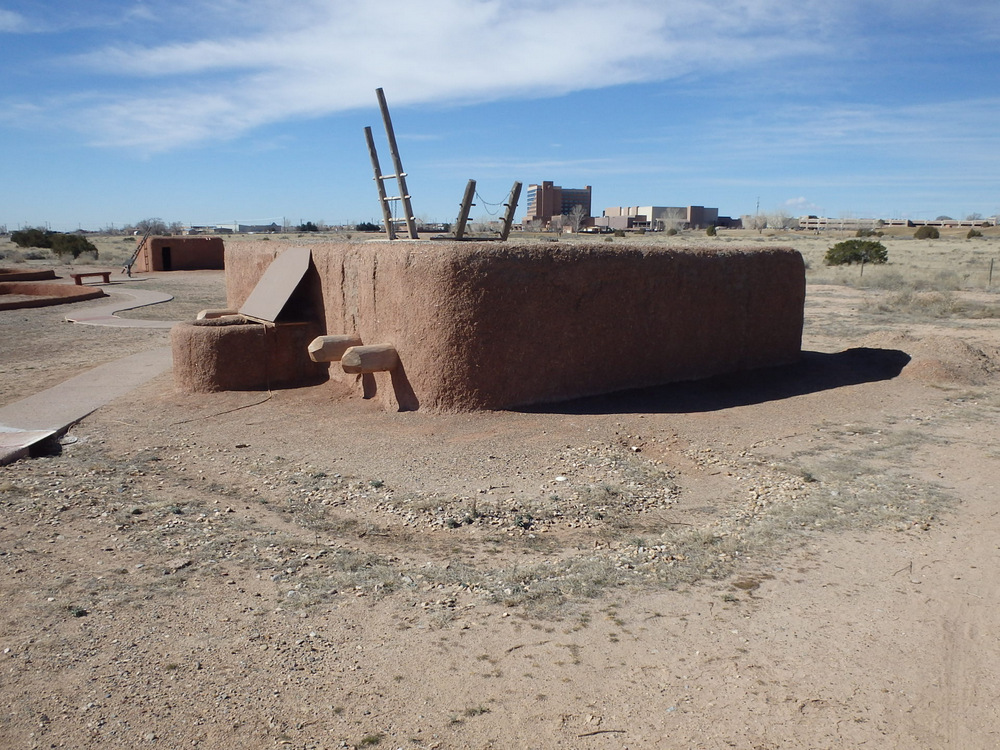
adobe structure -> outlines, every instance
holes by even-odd
[[[20,269],[0,268],[0,310],[6,310],[41,307],[83,301],[107,296],[100,288],[84,287],[59,283],[55,283],[56,275],[53,270],[24,271]]]
[[[149,236],[136,259],[132,269],[136,272],[172,271],[186,270],[218,270],[224,268],[225,247],[221,237],[171,237]]]
[[[363,396],[377,398],[386,408],[446,410],[500,409],[550,402],[794,362],[800,357],[805,292],[805,269],[801,254],[789,248],[606,248],[589,244],[445,243],[398,241],[318,244],[279,251],[274,242],[245,243],[226,251],[226,289],[230,309],[217,312],[221,317],[180,324],[172,330],[175,381],[183,390],[202,391],[296,386],[334,379],[356,384]]]
[[[177,325],[172,332],[175,380],[181,389],[199,391],[306,384],[329,378],[356,384],[363,396],[377,398],[386,408],[446,410],[501,409],[557,401],[794,362],[800,357],[805,291],[804,262],[798,251],[785,248],[607,248],[590,244],[446,243],[400,242],[330,243],[287,249],[280,257],[273,243],[247,243],[226,251],[228,310],[215,313],[225,317]],[[270,319],[253,318],[250,308]]]

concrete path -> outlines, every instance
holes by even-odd
[[[169,370],[172,366],[171,347],[160,347],[105,364],[83,373],[47,390],[0,408],[0,466],[29,454],[32,446],[62,434],[72,425],[102,406]],[[131,297],[132,301],[120,300],[96,306],[65,316],[65,320],[80,324],[122,327],[171,328],[176,322],[118,318],[116,312],[172,300],[173,296],[160,292],[129,288],[120,292]]]
[[[119,318],[114,314],[122,311],[164,302],[172,300],[173,296],[159,291],[145,290],[129,287],[124,289],[115,289],[114,292],[133,297],[132,301],[122,300],[114,301],[91,307],[65,316],[65,320],[79,324],[119,327],[163,328],[169,329],[179,321],[166,321],[131,319]]]

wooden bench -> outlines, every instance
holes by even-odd
[[[76,285],[83,285],[82,279],[89,277],[101,277],[103,284],[110,284],[110,271],[95,271],[93,272],[70,273],[70,276],[73,278]]]

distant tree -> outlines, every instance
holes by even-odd
[[[787,229],[792,218],[785,212],[780,210],[769,214],[767,214],[765,218],[767,227],[773,229]]]
[[[750,216],[745,224],[749,229],[756,230],[760,234],[767,225],[767,217],[764,215],[758,214],[751,217]]]
[[[586,211],[583,205],[576,203],[565,217],[564,225],[569,227],[571,232],[575,233],[579,232],[581,226],[586,216]]]
[[[319,228],[313,221],[308,221],[296,227],[299,232],[318,232]]]
[[[888,258],[887,250],[883,244],[877,241],[858,239],[853,239],[840,242],[828,249],[824,259],[825,265],[850,265],[856,263],[864,263],[883,264],[887,262]]]
[[[951,217],[946,215],[941,215],[937,217],[936,217],[935,221],[951,221],[955,220]]]
[[[981,221],[983,218],[982,214],[978,213],[972,213],[966,216],[966,221]]]
[[[927,225],[919,226],[913,236],[917,239],[937,239],[941,236],[939,230],[935,227]]]
[[[75,259],[85,252],[92,253],[96,260],[98,257],[98,251],[97,247],[83,236],[76,234],[53,234],[51,239],[53,251],[59,256],[70,255]]]
[[[363,222],[355,225],[355,230],[359,232],[377,232],[381,231],[381,227],[375,223],[369,222]]]
[[[170,233],[165,222],[159,218],[146,218],[136,223],[134,228],[137,233],[144,234],[148,231],[152,235],[166,235]]]
[[[184,233],[184,225],[180,222],[175,221],[171,223],[168,227],[168,233],[172,235],[180,235]]]
[[[48,249],[52,247],[51,237],[51,233],[39,228],[29,228],[16,231],[11,234],[11,241],[20,247],[27,248],[32,247],[37,248]]]
[[[46,231],[39,228],[31,228],[12,233],[11,240],[20,247],[31,248],[51,249],[60,256],[71,255],[74,259],[79,257],[83,252],[92,252],[97,259],[99,251],[91,242],[81,235],[73,234],[63,234],[56,232]]]

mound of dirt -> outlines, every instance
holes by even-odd
[[[909,333],[880,332],[864,338],[864,344],[875,347],[898,349],[910,354],[911,360],[901,373],[901,377],[912,379],[926,384],[975,386],[984,385],[992,380],[1000,370],[1000,351],[997,347],[985,346],[949,336],[933,335],[919,337]]]

